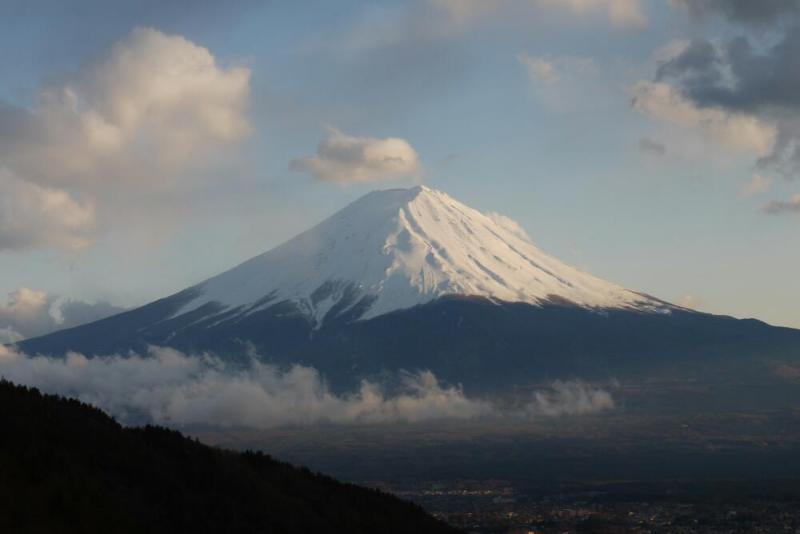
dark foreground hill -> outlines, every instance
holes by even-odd
[[[108,533],[215,532],[306,533],[314,532],[383,533],[447,533],[456,531],[426,514],[421,508],[381,492],[348,484],[276,461],[260,453],[236,453],[208,447],[170,430],[156,427],[124,428],[101,411],[80,402],[49,395],[4,381],[0,385],[0,532],[99,532]]]

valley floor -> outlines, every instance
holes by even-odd
[[[713,398],[737,396],[738,387],[703,396],[664,394],[666,399],[649,405],[633,401],[638,393],[618,394],[618,408],[605,414],[547,419],[496,419],[393,425],[286,428],[267,431],[196,432],[202,440],[235,448],[260,448],[276,456],[348,480],[379,487],[416,502],[453,525],[473,532],[796,532],[800,527],[800,410],[779,400],[797,398],[795,391],[773,392],[767,406],[738,406],[725,401],[728,408],[722,410]],[[656,399],[651,390],[647,398]]]

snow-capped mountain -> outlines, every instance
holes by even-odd
[[[370,193],[303,234],[224,273],[162,299],[103,320],[19,343],[20,351],[61,357],[73,350],[88,355],[147,353],[151,345],[165,346],[196,354],[210,352],[231,362],[249,362],[253,355],[274,365],[304,364],[317,368],[333,388],[351,389],[361,380],[403,370],[430,370],[443,380],[477,390],[494,391],[556,378],[654,377],[686,380],[731,378],[769,380],[776,361],[800,361],[800,331],[771,327],[759,322],[705,314],[672,305],[591,276],[540,251],[517,224],[502,216],[482,214],[433,189],[419,187]]]
[[[375,191],[359,199],[308,231],[271,250],[196,286],[196,297],[176,312],[176,316],[193,311],[209,303],[220,304],[219,313],[235,310],[239,313],[249,314],[281,302],[292,302],[318,326],[328,314],[340,314],[354,311],[352,319],[369,319],[389,312],[412,307],[448,295],[476,296],[503,302],[522,302],[537,305],[554,302],[567,303],[587,308],[619,308],[643,311],[662,311],[670,309],[665,303],[597,278],[565,264],[539,250],[517,223],[503,216],[482,213],[459,202],[442,192],[422,186],[409,189]]]

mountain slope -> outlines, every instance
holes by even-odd
[[[604,281],[566,265],[540,251],[514,223],[501,217],[484,215],[434,190],[419,188],[375,192],[365,196],[303,234],[216,277],[148,305],[97,322],[19,343],[22,352],[59,356],[73,350],[89,355],[145,353],[149,345],[169,346],[192,353],[211,351],[228,360],[247,359],[254,353],[265,361],[280,365],[299,363],[318,368],[336,389],[350,388],[364,378],[400,370],[430,369],[445,381],[461,382],[469,389],[498,389],[545,380],[577,377],[619,378],[660,376],[666,372],[679,379],[721,376],[762,377],[775,362],[800,357],[800,331],[694,312]]]
[[[0,381],[0,425],[4,436],[0,443],[0,532],[131,532],[170,533],[237,532],[306,533],[310,532],[387,533],[425,532],[446,533],[457,531],[429,516],[417,506],[382,493],[348,484],[276,461],[260,453],[235,453],[211,448],[163,428],[124,428],[100,411],[80,402],[41,394],[33,390]]]
[[[194,287],[197,296],[175,313],[176,317],[211,303],[220,305],[219,311],[234,310],[242,314],[249,314],[279,302],[291,302],[318,327],[326,318],[348,313],[352,319],[368,319],[393,311],[426,303],[445,295],[479,296],[499,301],[541,304],[556,300],[588,308],[621,308],[648,311],[670,309],[664,303],[604,281],[571,267],[540,251],[514,222],[504,217],[485,215],[454,200],[442,192],[419,186],[414,188],[373,192],[361,198],[310,230],[274,249]]]

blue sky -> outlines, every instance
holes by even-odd
[[[188,286],[282,242],[372,189],[410,185],[421,181],[479,209],[504,213],[520,222],[544,251],[614,282],[699,309],[799,327],[800,267],[800,189],[788,164],[766,164],[784,138],[794,141],[794,102],[755,101],[746,107],[702,97],[709,76],[722,69],[735,90],[746,85],[728,41],[743,36],[768,60],[774,44],[792,35],[793,12],[768,12],[781,2],[766,1],[761,13],[740,2],[679,0],[413,0],[404,2],[189,2],[141,2],[126,8],[106,2],[3,2],[0,38],[0,195],[0,293],[12,294],[0,312],[16,330],[25,330],[24,314],[49,313],[56,297],[132,307]],[[384,168],[339,149],[353,146],[391,155],[402,165]],[[708,43],[720,58],[692,64],[697,43]]]

